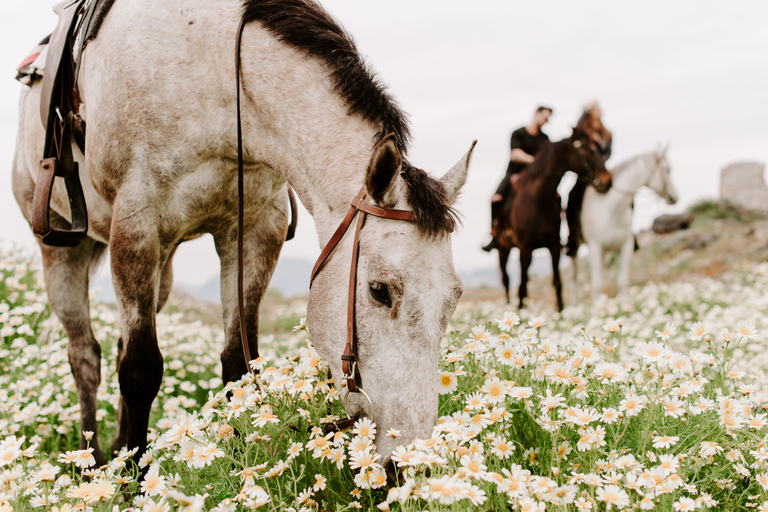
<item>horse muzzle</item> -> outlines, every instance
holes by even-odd
[[[604,181],[599,178],[594,178],[592,184],[599,193],[603,194],[609,191],[612,185],[612,180],[606,180]]]

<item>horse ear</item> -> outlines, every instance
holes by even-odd
[[[396,138],[394,134],[389,134],[376,144],[366,174],[366,188],[369,196],[379,205],[386,208],[391,208],[397,203],[399,192],[397,179],[400,173],[402,165],[402,159],[396,143]]]
[[[659,142],[656,147],[654,154],[657,163],[661,162],[666,156],[666,154],[669,148],[669,143],[665,143]]]
[[[462,157],[460,161],[456,164],[444,175],[439,179],[445,190],[447,199],[449,204],[453,203],[460,190],[466,181],[469,165],[474,148],[478,140],[474,140],[468,152]]]

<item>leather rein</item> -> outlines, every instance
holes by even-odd
[[[359,371],[355,314],[355,304],[360,233],[368,214],[385,219],[404,221],[413,221],[413,211],[383,208],[369,202],[365,184],[352,201],[348,212],[323,249],[315,264],[311,274],[310,287],[332,253],[349,229],[356,215],[357,220],[354,232],[349,280],[346,329],[347,339],[341,358],[344,383],[348,392],[345,398],[345,406],[350,393],[362,393],[371,407],[371,420],[373,420],[373,409],[371,400],[362,387],[362,379]],[[238,303],[240,322],[241,340],[245,359],[249,372],[251,359],[247,337],[244,310],[243,277],[243,213],[244,203],[243,180],[243,155],[242,130],[240,108],[240,93],[241,77],[240,54],[242,36],[245,22],[241,21],[237,34],[235,63],[237,92],[237,140],[238,178]],[[346,418],[332,423],[331,426],[341,430],[353,425],[355,418]]]

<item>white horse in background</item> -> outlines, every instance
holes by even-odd
[[[642,186],[646,186],[655,192],[669,204],[675,204],[678,196],[670,176],[670,166],[666,155],[668,147],[653,152],[640,155],[623,162],[611,170],[613,177],[613,186],[606,194],[601,194],[591,187],[586,189],[580,218],[583,242],[588,244],[592,300],[596,299],[603,290],[603,270],[605,251],[619,252],[619,263],[617,277],[617,288],[619,293],[626,291],[630,281],[630,266],[635,244],[635,240],[632,231],[633,202],[635,195]],[[572,257],[573,273],[573,293],[576,300],[578,292],[578,264],[577,257]]]

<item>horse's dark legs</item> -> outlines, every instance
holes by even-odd
[[[562,311],[564,306],[562,295],[562,285],[559,267],[560,253],[562,249],[559,241],[557,244],[549,247],[550,254],[551,254],[553,269],[553,284],[555,289],[558,311]]]
[[[105,457],[100,447],[96,417],[97,405],[97,391],[100,381],[100,365],[101,349],[91,330],[88,293],[89,279],[89,270],[94,268],[106,249],[105,245],[86,236],[76,247],[52,247],[40,243],[42,255],[46,288],[52,310],[62,322],[68,337],[68,356],[71,369],[76,383],[81,410],[80,441],[81,449],[85,449],[87,444],[94,449],[93,454],[97,465],[105,464]],[[92,439],[88,444],[82,435],[83,430],[95,433]]]
[[[126,409],[126,405],[124,400],[121,395],[117,413],[116,429],[110,449],[112,453],[118,452],[122,448],[126,446],[128,442],[128,413]],[[118,341],[118,345],[117,368],[119,368],[120,355],[123,353],[123,339],[121,335]]]
[[[587,187],[587,183],[579,178],[569,193],[568,203],[566,207],[566,218],[569,230],[569,234],[567,244],[567,255],[575,257],[577,255],[581,239],[581,232],[580,215],[585,191]]]
[[[95,270],[106,249],[105,245],[87,236],[75,247],[53,247],[40,244],[46,288],[51,308],[63,325],[68,337],[68,355],[71,368],[75,380],[81,407],[80,418],[80,446],[85,449],[86,443],[81,431],[95,432],[90,444],[97,465],[104,464],[105,458],[99,443],[96,417],[97,405],[97,389],[100,382],[100,363],[101,349],[93,334],[91,327],[88,295],[89,277]],[[17,165],[18,161],[13,165],[13,193],[25,217],[29,222],[33,217],[33,197],[35,185],[28,173]],[[53,228],[69,229],[71,224],[51,210],[50,219]]]
[[[519,248],[520,256],[520,262],[521,280],[518,293],[519,299],[518,306],[521,310],[524,306],[524,301],[527,295],[528,272],[532,259],[532,250],[527,248]]]
[[[110,244],[113,277],[120,315],[123,346],[118,358],[118,371],[122,400],[123,414],[119,421],[120,428],[127,424],[127,432],[118,430],[113,447],[117,448],[123,442],[130,448],[137,447],[136,461],[144,453],[147,443],[147,430],[151,406],[161,385],[163,370],[163,358],[158,347],[156,329],[157,290],[160,264],[170,252],[170,248],[164,252],[158,240],[157,232],[148,227],[157,225],[156,219],[140,215],[145,210],[132,204],[130,217],[121,215],[120,208],[115,207]],[[130,219],[130,224],[119,222],[121,218]]]
[[[511,249],[502,248],[498,248],[499,262],[501,271],[502,281],[505,291],[505,296],[507,304],[511,303],[510,302],[510,281],[507,269],[507,266]]]
[[[157,312],[159,312],[166,303],[169,297],[171,291],[173,278],[172,264],[172,260],[178,246],[174,246],[163,268],[160,278],[160,283],[157,304]],[[125,403],[121,398],[117,417],[116,432],[111,447],[112,452],[118,451],[123,447],[127,445],[128,439],[128,416]],[[123,350],[123,340],[122,337],[118,340],[118,359]]]
[[[245,228],[244,260],[245,264],[243,285],[247,334],[250,354],[253,359],[258,358],[258,333],[259,305],[267,289],[271,277],[278,260],[280,250],[285,239],[288,225],[288,208],[285,200],[287,194],[278,194],[271,204],[265,205],[257,219]],[[226,345],[221,355],[222,367],[222,378],[225,383],[240,379],[248,370],[243,353],[238,306],[237,232],[235,228],[226,232],[214,234],[215,245],[221,261],[221,297],[224,323],[226,332]]]

